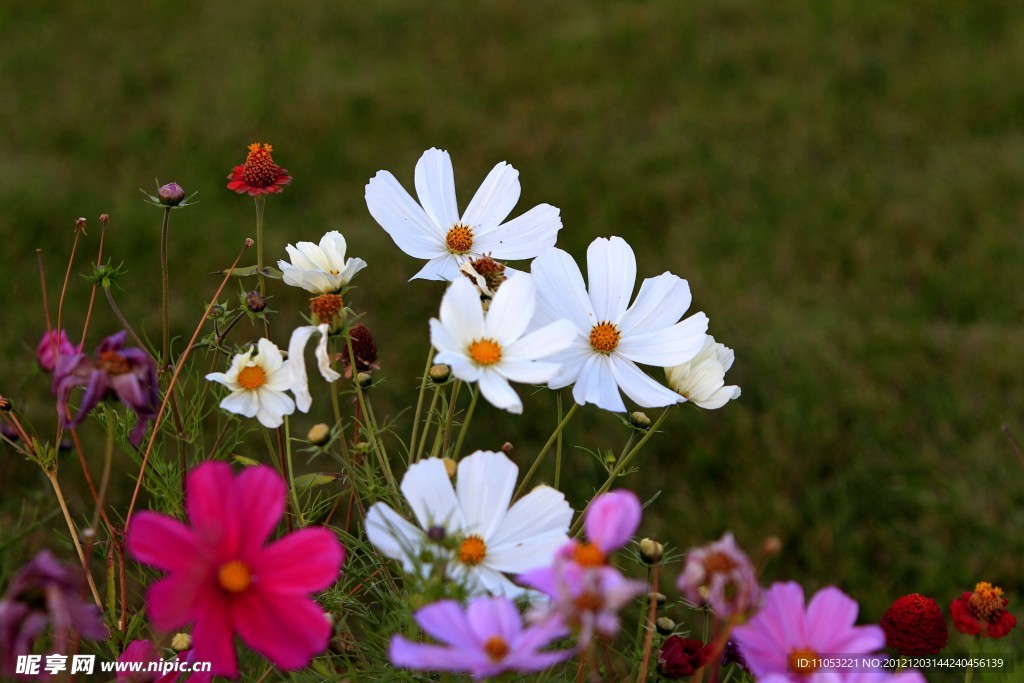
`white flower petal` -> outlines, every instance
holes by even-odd
[[[319,267],[312,261],[301,251],[289,243],[285,248],[291,261],[291,265],[298,269],[307,270],[315,270]],[[284,261],[279,261],[279,263],[288,263]]]
[[[260,423],[269,428],[275,428],[282,425],[284,415],[291,415],[295,409],[295,402],[285,394],[274,391],[266,391],[261,389],[258,393],[259,409],[256,416]]]
[[[265,338],[261,338],[257,344],[258,353],[256,358],[258,363],[263,369],[268,376],[273,373],[283,366],[284,360],[278,347],[272,342]]]
[[[462,531],[465,527],[465,522],[444,464],[440,458],[431,458],[412,464],[402,480],[401,491],[408,501],[421,527],[426,530],[435,525],[443,526],[449,533]]]
[[[645,279],[633,304],[625,313],[621,319],[620,328],[624,336],[665,328],[678,322],[689,307],[692,299],[687,281],[667,272],[659,276]]]
[[[231,393],[222,400],[219,405],[224,410],[250,418],[256,416],[259,409],[259,403],[256,392],[242,388]]]
[[[595,353],[584,364],[580,371],[573,390],[573,396],[577,403],[582,405],[588,403],[594,404],[603,409],[615,412],[625,412],[625,405],[621,398],[615,378],[612,372],[611,359],[607,356]]]
[[[420,203],[427,214],[446,233],[459,219],[455,190],[454,176],[451,160],[447,151],[432,148],[423,153],[415,168],[415,187]]]
[[[531,277],[523,272],[505,281],[499,288],[492,301],[485,320],[485,336],[498,341],[503,348],[513,343],[523,335],[533,316],[536,306],[534,285]]]
[[[510,359],[502,361],[499,369],[501,374],[508,379],[518,383],[539,385],[548,383],[562,368],[558,363],[537,361],[522,359]]]
[[[501,223],[510,213],[519,199],[520,193],[519,173],[515,168],[505,162],[499,162],[490,172],[477,191],[467,207],[462,217],[463,222],[477,229],[476,236],[482,235]]]
[[[677,365],[691,359],[701,350],[707,335],[708,319],[701,311],[672,326],[630,336],[623,336],[616,351],[628,359],[640,363],[665,367]]]
[[[532,332],[503,348],[503,358],[520,360],[525,359],[534,359],[551,357],[569,348],[580,335],[574,325],[567,320],[562,319]]]
[[[553,530],[526,536],[521,536],[514,540],[489,548],[487,559],[488,566],[514,575],[550,565],[557,551],[567,543],[568,538],[564,530]]]
[[[320,339],[316,348],[315,353],[318,363],[319,370],[324,379],[328,382],[333,382],[339,379],[341,375],[330,367],[331,359],[328,349],[328,342],[330,327],[328,324],[322,324],[318,326],[320,333]]]
[[[295,397],[298,409],[302,412],[308,412],[312,402],[312,398],[308,386],[308,377],[305,364],[304,352],[310,336],[318,330],[316,326],[302,326],[294,330],[289,341],[288,353],[289,357],[287,363],[290,369],[289,378],[289,385]]]
[[[621,321],[629,303],[636,280],[636,262],[633,250],[622,238],[614,237],[608,239],[599,237],[590,244],[587,253],[589,293],[598,322],[607,320],[617,324]]]
[[[466,278],[460,276],[458,280],[454,281],[443,296],[440,309],[440,321],[465,350],[471,342],[486,338],[486,329],[482,305],[476,289]]]
[[[440,255],[428,261],[410,280],[417,279],[453,281],[461,277],[459,274],[460,258],[445,251]]]
[[[560,364],[560,369],[556,375],[549,380],[548,385],[550,389],[559,389],[576,383],[586,363],[597,355],[586,341],[577,338],[567,350],[552,356],[547,360]]]
[[[323,253],[329,266],[333,269],[339,270],[344,266],[347,247],[347,243],[343,235],[338,230],[333,230],[324,234],[321,239],[319,244],[319,248]]]
[[[220,383],[234,390],[236,390],[240,388],[236,381],[237,373],[232,377],[225,373],[219,372],[210,373],[205,376],[206,380]]]
[[[460,506],[467,524],[465,532],[478,534],[486,541],[493,535],[505,517],[518,475],[518,467],[503,452],[477,451],[459,461],[457,484],[457,493]]]
[[[482,253],[490,253],[495,258],[501,260],[519,260],[532,258],[555,245],[558,231],[562,228],[559,209],[547,204],[541,204],[493,230],[476,238],[474,248]]]
[[[610,369],[615,381],[624,393],[639,406],[647,408],[668,406],[681,401],[680,395],[656,382],[642,371],[632,361],[612,355]]]
[[[412,574],[416,571],[421,548],[426,542],[426,536],[423,531],[412,525],[385,503],[374,503],[367,512],[366,521],[366,534],[371,543],[386,556],[402,562],[405,571]],[[429,570],[429,566],[419,567],[426,574]]]
[[[511,387],[507,379],[493,369],[483,369],[478,380],[479,390],[488,401],[496,407],[517,415],[522,413],[523,407],[518,395]]]
[[[340,275],[343,284],[348,284],[355,275],[363,269],[367,267],[367,263],[362,258],[353,257],[348,260],[343,269]]]
[[[432,318],[429,322],[431,344],[433,348],[442,353],[455,353],[461,355],[465,353],[465,345],[455,338],[452,334],[443,324],[440,320]]]
[[[473,572],[472,581],[476,588],[473,593],[477,595],[487,593],[496,596],[504,596],[510,599],[515,600],[528,593],[527,589],[514,583],[503,574],[482,564]]]
[[[452,374],[456,377],[466,382],[477,382],[480,378],[482,374],[482,369],[463,353],[453,352],[444,352],[436,355],[434,359],[434,364],[444,364],[450,366]]]
[[[296,244],[297,251],[302,254],[304,260],[311,264],[310,270],[324,271],[328,271],[332,268],[332,264],[329,260],[327,254],[323,251],[319,245],[306,241],[301,241]]]
[[[585,287],[582,275],[577,265],[567,253],[559,249],[552,248],[541,253],[532,263],[531,270],[536,291],[538,312],[544,311],[552,320],[565,318],[574,324],[581,333],[588,334],[590,329],[597,321],[591,301]]]
[[[573,511],[561,492],[549,486],[542,485],[535,488],[519,500],[510,508],[501,525],[490,539],[489,554],[506,545],[515,545],[550,532],[560,534],[562,546],[568,541],[567,533],[573,517]],[[549,564],[551,557],[536,558],[535,567]],[[517,571],[503,568],[503,571]]]
[[[392,238],[400,249],[410,256],[423,259],[431,259],[447,254],[445,247],[446,232],[438,225],[434,223],[398,182],[390,172],[380,170],[368,183],[365,190],[365,197],[369,211],[374,218]]]

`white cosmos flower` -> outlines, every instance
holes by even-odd
[[[284,360],[278,347],[265,338],[258,341],[255,354],[249,351],[235,355],[227,373],[209,373],[205,379],[220,383],[231,389],[231,393],[221,401],[220,407],[230,412],[256,418],[267,428],[278,428],[283,422],[283,417],[294,412],[296,403],[285,392],[292,388],[293,375],[291,365]]]
[[[538,486],[509,508],[519,469],[504,453],[478,451],[460,460],[454,488],[441,458],[431,458],[411,465],[402,481],[401,488],[420,527],[407,521],[385,503],[375,503],[366,514],[366,529],[369,540],[386,556],[401,561],[407,573],[420,573],[425,579],[432,569],[431,560],[447,564],[447,575],[459,582],[473,595],[488,593],[514,598],[528,592],[508,579],[505,574],[518,574],[550,564],[557,550],[565,544],[573,512],[562,493],[548,486]],[[452,550],[430,538],[428,531],[436,538],[443,534],[448,541],[456,540],[457,546]]]
[[[734,353],[732,349],[716,342],[713,336],[708,335],[702,348],[692,360],[665,369],[669,386],[686,399],[705,409],[718,409],[742,394],[739,386],[725,386],[724,376],[734,363]]]
[[[294,394],[297,406],[301,412],[308,412],[312,399],[308,386],[308,378],[306,370],[304,355],[306,346],[312,334],[319,332],[320,338],[315,350],[319,371],[327,382],[334,382],[342,376],[330,367],[330,355],[327,348],[330,325],[325,323],[318,326],[305,326],[294,329],[289,344],[287,365],[291,368],[292,376],[292,383],[291,387]]]
[[[636,363],[667,367],[691,360],[702,347],[708,324],[705,313],[697,313],[680,322],[691,301],[688,282],[670,273],[645,279],[633,304],[629,306],[636,280],[636,263],[633,251],[622,238],[596,239],[587,251],[589,291],[585,287],[580,269],[566,252],[552,248],[539,255],[531,266],[537,292],[537,314],[535,324],[566,317],[576,327],[577,335],[571,347],[550,359],[562,363],[561,371],[548,383],[553,390],[574,384],[573,395],[578,404],[592,403],[606,410],[624,412],[625,408],[619,389],[640,407],[659,407],[681,402],[681,396],[651,379]]]
[[[347,246],[345,238],[337,230],[326,233],[321,239],[319,245],[309,242],[300,242],[295,246],[287,245],[286,249],[291,259],[291,263],[279,259],[278,265],[283,274],[283,279],[286,284],[299,287],[316,294],[333,293],[339,290],[350,281],[355,274],[367,266],[366,262],[359,258],[345,258]]]
[[[432,148],[424,153],[416,164],[415,184],[419,205],[388,171],[379,171],[367,184],[365,194],[370,213],[406,254],[429,261],[413,278],[453,281],[459,277],[459,266],[468,259],[488,254],[499,260],[516,260],[533,258],[544,249],[555,244],[557,231],[562,227],[558,209],[547,204],[538,205],[513,220],[503,223],[521,196],[517,170],[505,162],[498,163],[488,175],[461,216],[458,211],[452,163],[448,152]]]
[[[484,313],[477,288],[467,278],[460,278],[449,287],[441,302],[440,319],[430,319],[431,343],[439,351],[433,362],[449,365],[454,375],[463,381],[478,382],[480,392],[493,405],[519,415],[523,408],[520,398],[509,384],[509,380],[531,384],[544,384],[559,371],[559,364],[537,360],[568,348],[577,334],[570,321],[559,320],[523,336],[533,316],[536,304],[533,281],[528,274],[520,273],[505,281],[497,290],[488,312]]]

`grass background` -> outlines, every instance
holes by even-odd
[[[1004,423],[1024,438],[1024,298],[1019,294],[1024,273],[1024,5],[1006,0],[776,2],[704,1],[414,3],[183,2],[10,4],[0,5],[0,60],[5,110],[0,129],[0,292],[4,292],[0,385],[48,433],[53,409],[30,352],[44,326],[33,249],[43,248],[51,297],[60,289],[76,216],[91,219],[83,254],[94,254],[100,212],[111,214],[107,253],[128,266],[119,303],[153,338],[159,334],[158,211],[143,204],[137,188],[175,179],[201,203],[173,215],[171,250],[174,331],[187,337],[217,282],[208,272],[227,266],[255,223],[251,200],[225,190],[225,176],[253,140],[268,141],[296,181],[267,207],[267,260],[283,255],[283,246],[340,228],[354,253],[370,262],[351,298],[377,335],[386,381],[376,392],[378,416],[408,405],[442,289],[437,283],[405,282],[421,265],[399,251],[366,211],[362,186],[379,169],[389,169],[410,188],[414,162],[432,145],[451,151],[462,207],[493,164],[505,159],[521,171],[523,195],[516,213],[543,201],[562,208],[560,246],[581,260],[592,239],[617,233],[634,245],[643,278],[669,270],[687,278],[715,336],[737,350],[730,380],[743,386],[743,397],[719,412],[679,411],[641,459],[642,471],[621,482],[648,498],[661,491],[640,531],[684,548],[732,530],[751,551],[772,533],[785,543],[765,577],[797,579],[811,589],[835,582],[861,601],[864,619],[875,622],[893,598],[913,591],[934,596],[943,604],[981,579],[1001,584],[1017,605],[1024,595],[1024,467],[999,431]],[[468,448],[514,442],[519,462],[528,463],[553,426],[552,399],[532,396],[521,419],[481,407]],[[571,497],[578,508],[604,477],[582,448],[620,448],[626,433],[614,418],[589,406],[569,429]],[[30,465],[1,455],[4,519],[43,482]],[[298,323],[304,295],[276,282],[277,330]],[[88,289],[73,275],[64,321],[80,330]],[[89,346],[114,329],[114,317],[99,305]],[[295,430],[327,416],[313,411]]]

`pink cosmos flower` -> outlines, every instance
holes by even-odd
[[[749,559],[737,545],[730,531],[719,540],[703,547],[690,549],[687,553],[684,570],[678,579],[678,587],[690,602],[697,605],[708,604],[719,618],[726,619],[736,614],[745,614],[757,606],[761,591],[755,571]]]
[[[391,661],[396,666],[420,670],[445,671],[471,674],[477,680],[499,675],[504,672],[530,673],[546,669],[570,657],[574,650],[542,651],[551,641],[565,636],[568,632],[558,620],[550,620],[524,628],[521,616],[514,602],[507,597],[478,597],[464,609],[455,601],[445,600],[428,605],[417,612],[415,618],[421,630],[445,645],[419,644],[397,635],[392,638],[390,650]]]
[[[235,676],[238,670],[232,636],[237,632],[245,643],[281,669],[299,669],[327,647],[332,628],[321,608],[308,596],[336,582],[345,551],[332,532],[322,528],[307,528],[265,544],[284,513],[286,490],[283,480],[270,467],[251,467],[235,478],[226,463],[203,463],[188,475],[186,508],[192,527],[160,514],[142,511],[134,517],[127,532],[127,548],[135,559],[169,573],[149,587],[146,600],[150,619],[157,630],[170,631],[192,623],[195,660],[212,662],[212,674]]]
[[[36,357],[41,369],[48,373],[52,373],[56,366],[58,358],[64,356],[74,356],[80,352],[81,346],[76,347],[70,341],[64,328],[59,330],[55,329],[45,333],[37,346]]]
[[[588,542],[572,540],[557,552],[551,566],[531,571],[518,576],[519,582],[543,592],[553,599],[549,608],[534,613],[541,618],[557,617],[578,635],[581,643],[588,641],[595,632],[608,636],[616,635],[620,627],[618,611],[646,588],[644,583],[627,579],[607,562],[608,555],[626,544],[638,528],[641,516],[641,504],[635,494],[626,490],[617,490],[599,496],[592,501],[585,514],[584,526]]]
[[[805,607],[804,590],[796,582],[775,584],[765,592],[762,607],[758,614],[746,624],[735,629],[733,635],[750,669],[758,680],[777,682],[808,683],[842,681],[841,672],[819,670],[799,665],[801,660],[836,654],[852,655],[873,653],[885,646],[885,634],[879,626],[854,626],[858,612],[858,604],[836,587],[828,587],[820,590]],[[908,683],[910,679],[902,678],[900,683]]]

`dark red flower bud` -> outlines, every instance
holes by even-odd
[[[915,593],[898,598],[881,617],[881,625],[886,635],[886,645],[905,656],[918,656],[938,654],[948,643],[948,628],[940,607],[934,599]]]
[[[711,646],[705,646],[701,640],[683,638],[679,636],[669,636],[663,643],[658,654],[658,669],[662,676],[671,679],[678,679],[692,675],[709,661]]]

